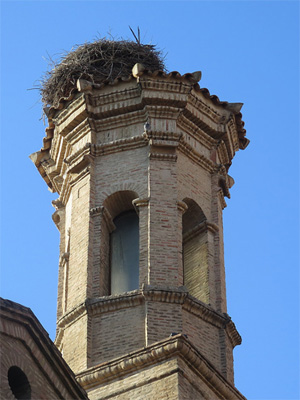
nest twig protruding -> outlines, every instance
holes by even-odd
[[[162,54],[154,45],[145,45],[138,42],[123,40],[117,41],[104,38],[91,43],[86,43],[77,47],[72,51],[61,58],[60,62],[54,65],[53,69],[46,73],[42,81],[40,89],[42,100],[45,106],[56,106],[60,98],[69,96],[72,89],[76,87],[76,83],[78,79],[85,79],[95,83],[101,83],[105,81],[112,81],[119,77],[131,75],[132,67],[137,63],[141,63],[148,69],[152,71],[157,70],[165,70]]]

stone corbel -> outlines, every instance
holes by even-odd
[[[60,225],[61,219],[63,215],[64,211],[64,209],[59,209],[55,211],[52,215],[52,219],[59,231],[60,231]]]
[[[185,202],[181,201],[177,201],[177,207],[180,212],[182,212],[183,215],[187,210],[188,208],[188,206]]]
[[[70,253],[68,252],[66,252],[62,254],[60,258],[60,264],[63,264],[69,261],[69,259]]]
[[[132,203],[137,214],[139,214],[139,208],[142,207],[147,207],[149,203],[150,198],[148,197],[146,198],[138,198],[133,200]]]
[[[52,204],[55,209],[58,210],[64,207],[64,205],[62,201],[61,202],[60,198],[57,199],[52,201]]]

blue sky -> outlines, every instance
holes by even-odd
[[[237,153],[230,171],[235,181],[227,207],[224,211],[225,247],[228,311],[243,338],[243,343],[235,349],[235,382],[238,389],[249,399],[299,399],[299,140],[299,1],[84,1],[1,1],[1,296],[22,303],[33,310],[53,339],[55,335],[56,306],[59,234],[50,216],[54,211],[50,203],[58,194],[51,194],[28,156],[41,148],[45,127],[41,119],[42,107],[37,90],[27,90],[36,86],[48,67],[46,59],[48,54],[55,59],[62,51],[69,51],[73,46],[111,33],[115,37],[132,38],[127,25],[135,29],[139,26],[144,43],[155,43],[166,55],[166,65],[169,71],[176,70],[182,73],[202,70],[201,87],[206,87],[222,100],[245,103],[242,112],[250,144],[246,150]]]

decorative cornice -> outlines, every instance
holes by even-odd
[[[176,288],[174,287],[157,287],[152,285],[148,285],[144,284],[142,290],[142,294],[145,300],[148,301],[166,302],[168,303],[183,304],[187,296],[187,290],[183,287]]]
[[[87,299],[87,300],[65,314],[57,321],[57,329],[63,329],[70,324],[74,323],[78,319],[87,314],[90,315],[115,311],[125,308],[138,306],[148,301],[162,302],[176,304],[181,304],[184,310],[221,329],[225,329],[233,347],[241,343],[241,338],[229,316],[225,314],[215,311],[210,305],[206,304],[190,295],[184,286],[178,288],[170,287],[161,287],[144,284],[142,289],[129,292],[118,295],[100,297]]]
[[[68,166],[67,173],[69,173],[78,172],[78,168],[82,169],[81,165],[82,166],[84,167],[88,165],[91,159],[89,156],[91,155],[91,143],[85,143],[85,145],[65,159],[64,158],[64,163]]]
[[[57,328],[59,329],[64,328],[71,323],[73,323],[79,318],[87,313],[87,301],[80,304],[65,314],[60,318],[57,321]]]
[[[177,127],[181,129],[188,137],[192,137],[194,139],[202,145],[209,150],[210,150],[214,147],[216,143],[216,139],[215,139],[210,136],[202,129],[196,124],[192,121],[187,118],[183,113],[181,113],[178,118],[176,122],[177,123]]]
[[[229,132],[229,135],[232,141],[234,150],[237,151],[239,150],[240,146],[239,139],[235,117],[232,115],[229,119],[227,123],[227,127]]]
[[[128,138],[120,139],[106,143],[100,144],[96,144],[92,145],[92,155],[98,156],[115,153],[120,152],[126,150],[137,149],[135,148],[143,147],[148,145],[148,141],[145,134],[140,135],[142,136],[135,136]]]
[[[95,128],[96,128],[97,132],[108,131],[117,128],[128,127],[126,126],[137,124],[143,124],[147,118],[147,113],[144,107],[140,106],[139,108],[132,111],[128,111],[127,113],[121,113],[120,111],[115,115],[110,116],[106,116],[101,118],[95,115],[93,119]]]
[[[129,292],[120,295],[108,296],[103,297],[99,298],[93,298],[88,300],[87,306],[89,314],[94,315],[101,313],[104,313],[119,310],[125,308],[131,307],[135,307],[140,305],[144,302],[140,290],[137,290]]]
[[[57,322],[57,328],[64,328],[71,323],[72,323],[83,315],[90,314],[94,315],[100,313],[104,313],[119,310],[123,308],[127,308],[132,306],[136,306],[142,304],[144,299],[139,289],[134,291],[125,293],[118,295],[107,296],[96,298],[90,298],[85,301],[74,308],[62,316]]]
[[[205,383],[215,393],[218,398],[224,398],[228,400],[246,400],[214,367],[183,335],[180,334],[151,345],[108,362],[97,365],[77,374],[76,379],[82,386],[86,390],[96,386],[103,385],[115,379],[119,379],[124,376],[168,360],[175,357],[181,358],[192,369],[194,373],[198,374]]]
[[[150,143],[156,145],[154,144],[159,143],[158,146],[168,146],[168,144],[163,144],[166,143],[171,142],[171,147],[176,146],[177,144],[180,140],[183,134],[175,132],[170,132],[155,130],[148,130],[145,134]]]
[[[182,153],[188,157],[207,171],[211,173],[214,171],[215,167],[215,163],[210,160],[201,154],[195,151],[193,147],[186,143],[184,139],[182,138],[179,144],[178,150]]]
[[[230,340],[233,347],[233,348],[236,346],[241,344],[242,343],[242,339],[236,328],[235,324],[231,320],[226,324],[225,329],[228,336]]]
[[[193,109],[193,108],[198,111],[197,112],[201,111],[212,123],[213,121],[213,125],[210,124],[210,128],[218,132],[218,128],[217,127],[224,123],[227,120],[226,115],[230,114],[224,110],[222,114],[219,109],[218,111],[215,106],[211,107],[200,98],[199,94],[195,92],[191,92],[188,101],[187,109],[194,114]]]
[[[150,152],[149,154],[149,158],[152,159],[154,159],[162,161],[169,161],[176,162],[177,160],[177,155],[175,154],[162,153]]]
[[[189,294],[183,304],[183,309],[191,313],[205,321],[219,328],[224,328],[229,319],[229,317],[223,314],[216,311],[209,305],[204,303]]]
[[[219,162],[222,164],[226,165],[230,164],[231,161],[230,161],[226,147],[226,146],[223,140],[220,140],[217,145],[217,150],[219,158]]]
[[[51,119],[55,126],[55,132],[63,136],[70,132],[76,126],[77,126],[88,116],[86,108],[86,99],[84,95],[81,95],[68,104],[68,107],[59,112],[55,117]]]

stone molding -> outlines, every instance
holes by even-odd
[[[216,140],[207,134],[204,130],[197,126],[194,122],[190,120],[182,113],[178,116],[177,122],[177,126],[181,129],[187,134],[203,145],[205,147],[210,150],[214,145],[215,147]]]
[[[162,153],[150,152],[149,157],[151,159],[155,159],[161,161],[169,161],[176,162],[177,160],[177,155],[175,154]]]
[[[182,138],[179,143],[178,150],[182,153],[188,157],[200,166],[207,171],[211,173],[215,170],[215,163],[210,160],[203,155],[199,153]]]
[[[148,285],[144,284],[141,292],[143,297],[147,301],[166,302],[176,304],[183,304],[188,294],[185,287],[174,288],[172,287],[157,287],[152,285]]]
[[[246,400],[244,396],[225,379],[213,366],[183,335],[180,334],[151,345],[108,362],[91,367],[84,371],[77,374],[76,379],[86,391],[95,386],[103,385],[115,379],[119,379],[138,370],[140,373],[143,368],[147,368],[175,357],[181,358],[205,383],[210,389],[216,393],[217,398],[229,400],[239,399]]]
[[[44,140],[44,145],[40,152],[34,153],[31,158],[48,185],[55,191],[60,191],[61,181],[54,178],[58,175],[63,176],[63,158],[69,160],[71,151],[69,147],[88,136],[87,141],[94,142],[95,133],[132,124],[142,124],[148,119],[170,119],[174,130],[179,128],[199,142],[209,150],[213,150],[216,141],[221,140],[225,143],[219,149],[219,157],[224,165],[229,165],[236,150],[247,147],[248,141],[245,137],[245,132],[239,111],[241,104],[233,104],[222,102],[215,96],[210,96],[208,89],[200,89],[192,74],[181,75],[176,71],[166,74],[161,71],[153,72],[143,71],[135,79],[132,75],[126,79],[118,79],[112,84],[106,84],[96,85],[85,82],[79,82],[79,89],[85,91],[62,101],[58,110],[52,107],[48,114],[49,123]],[[145,137],[119,139],[112,143],[105,143],[97,145],[96,152],[100,154],[107,154],[127,149],[139,147],[147,144],[146,138]],[[180,151],[187,155],[207,170],[212,172],[215,164],[201,154],[197,154],[190,146],[181,139],[178,147]],[[176,155],[165,155],[158,151],[150,156],[160,159],[176,160]],[[161,142],[152,145],[162,146]]]
[[[230,319],[226,325],[225,328],[227,334],[230,340],[233,347],[233,348],[236,346],[241,344],[242,343],[242,339],[236,328],[236,327],[232,320]],[[229,316],[228,318],[230,318]]]
[[[184,310],[219,328],[226,329],[226,332],[233,346],[241,344],[241,338],[234,324],[228,315],[215,311],[211,306],[204,303],[190,295],[184,286],[178,288],[168,287],[158,287],[144,284],[141,290],[137,290],[118,295],[100,297],[88,299],[62,316],[57,322],[57,328],[60,330],[73,323],[79,318],[87,314],[92,315],[114,311],[130,307],[135,307],[149,301],[163,302],[175,304],[181,304]],[[60,342],[61,333],[58,333],[55,343],[59,346]]]
[[[91,150],[91,155],[98,156],[120,152],[126,150],[136,149],[137,148],[147,146],[148,142],[144,134],[140,136],[134,136],[129,138],[119,139],[111,142],[100,144],[96,144],[92,145]]]

